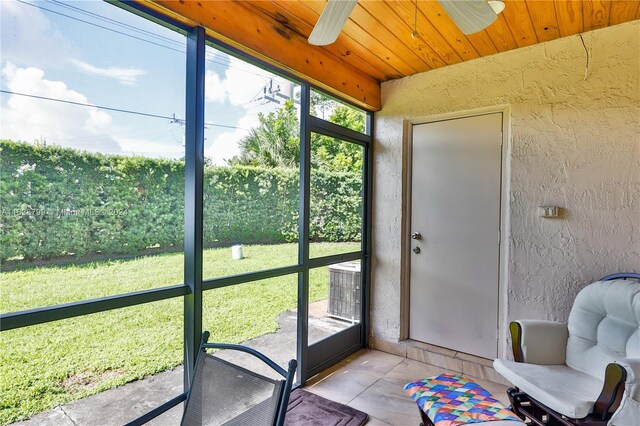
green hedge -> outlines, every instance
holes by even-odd
[[[180,161],[96,154],[53,146],[38,146],[4,140],[0,142],[0,261],[22,255],[26,260],[43,259],[64,255],[113,254],[135,254],[150,248],[169,249],[182,247],[183,241],[184,164]],[[236,243],[254,244],[291,242],[297,240],[299,178],[297,169],[266,169],[250,167],[223,167],[207,166],[205,171],[204,224],[204,243],[209,246]],[[359,241],[360,225],[362,205],[362,177],[358,174],[312,170],[311,239],[315,241]]]

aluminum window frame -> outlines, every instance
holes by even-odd
[[[186,36],[186,79],[185,96],[186,102],[185,131],[184,266],[184,283],[145,290],[14,312],[0,314],[0,332],[49,322],[180,297],[184,299],[184,392],[130,423],[134,425],[143,424],[184,401],[190,385],[202,331],[202,294],[208,290],[292,274],[298,274],[298,309],[297,348],[298,360],[297,385],[304,384],[308,377],[337,362],[368,344],[371,259],[371,202],[373,155],[373,113],[366,111],[366,130],[364,134],[310,115],[310,96],[312,89],[358,110],[361,108],[283,70],[245,53],[223,42],[206,35],[204,27],[189,27],[131,0],[104,0],[107,2]],[[298,264],[204,280],[202,274],[202,261],[204,141],[204,108],[205,48],[207,44],[228,54],[293,82],[301,86],[300,115],[300,167]],[[361,250],[316,258],[309,257],[309,234],[311,133],[320,134],[363,146],[363,186],[362,237]],[[360,260],[362,273],[362,322],[313,345],[330,343],[333,338],[354,343],[346,349],[333,354],[327,359],[309,360],[308,325],[309,270],[351,260]]]

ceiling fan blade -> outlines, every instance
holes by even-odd
[[[308,39],[310,44],[319,46],[331,44],[336,40],[349,16],[357,3],[357,0],[329,0],[322,13],[311,34]]]
[[[489,4],[484,0],[438,0],[438,3],[444,8],[447,13],[464,34],[472,34],[481,31],[493,23],[497,19],[497,15]]]

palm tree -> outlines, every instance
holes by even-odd
[[[298,166],[300,150],[299,143],[299,121],[293,100],[287,100],[284,106],[276,111],[265,114],[259,113],[259,125],[251,130],[239,143],[241,154],[233,158],[228,162],[232,165],[241,164],[268,167],[281,167],[292,168]]]

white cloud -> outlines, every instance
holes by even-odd
[[[222,81],[216,72],[211,70],[207,70],[205,77],[205,100],[208,102],[224,102],[227,96],[227,93]]]
[[[70,62],[70,58],[85,58],[87,53],[82,50],[87,46],[77,33],[75,25],[58,24],[30,2],[37,5],[38,0],[26,0],[22,2],[0,0],[0,30],[2,39],[0,69],[0,80],[3,89],[23,93],[81,103],[98,103],[88,100],[89,92],[79,92],[74,79],[82,72],[113,79],[125,85],[142,82],[143,70],[123,67],[101,68],[82,61]],[[29,141],[44,139],[50,144],[103,153],[129,154],[134,153],[154,157],[184,156],[179,130],[173,138],[167,131],[170,127],[148,124],[149,120],[134,121],[121,114],[109,113],[97,108],[71,105],[58,102],[2,93],[0,100],[0,138]],[[178,138],[176,155],[172,151],[174,138]],[[119,56],[111,52],[104,52],[108,56]]]
[[[9,95],[0,115],[1,130],[0,134],[2,138],[32,142],[42,138],[53,144],[94,151],[109,152],[120,152],[120,145],[109,135],[112,119],[111,115],[96,108],[69,104],[17,95]],[[4,83],[9,91],[85,104],[89,101],[83,94],[71,89],[62,81],[47,80],[42,69],[31,67],[22,68],[8,62],[1,70]]]
[[[250,102],[260,96],[262,90],[270,81],[268,77],[254,74],[260,71],[238,59],[229,56],[230,66],[225,71],[225,76],[222,80],[217,73],[211,70],[207,71],[205,82],[205,98],[207,102],[222,102],[227,101],[236,107],[229,110],[235,116],[242,117],[234,124],[239,128],[220,133],[205,142],[205,155],[214,165],[227,165],[226,161],[240,154],[239,141],[248,134],[250,129],[255,127],[259,124],[258,113],[269,114],[282,106],[282,104]],[[274,76],[273,81],[274,88],[280,87],[283,95],[293,96],[293,84]],[[223,124],[233,124],[227,122]]]
[[[257,69],[251,69],[251,66],[238,59],[229,56],[229,66],[226,68],[223,79],[214,71],[207,69],[205,83],[205,98],[207,102],[223,102],[227,99],[233,106],[246,105],[256,98],[269,80],[266,76],[256,75]]]
[[[249,112],[239,119],[237,129],[219,134],[208,146],[205,146],[205,157],[209,158],[214,165],[227,165],[226,161],[240,154],[238,143],[245,136],[249,133],[249,129],[255,126],[258,121],[258,112]]]
[[[225,74],[224,86],[230,102],[235,105],[240,105],[245,104],[251,101],[267,83],[267,78],[247,72],[249,66],[242,61],[236,58],[230,57],[229,62],[230,66],[226,69]]]
[[[240,154],[239,141],[249,133],[249,129],[256,126],[258,122],[258,111],[254,108],[259,105],[250,103],[259,96],[262,90],[269,81],[268,77],[255,74],[260,70],[238,59],[229,56],[229,65],[225,70],[223,79],[214,70],[207,70],[205,81],[205,101],[210,102],[217,102],[221,103],[228,101],[234,108],[233,114],[242,115],[235,125],[237,129],[226,131],[205,142],[205,155],[214,165],[227,165],[226,161]],[[265,105],[258,109],[264,112],[271,110],[272,105]]]
[[[99,110],[95,108],[88,109],[89,117],[85,121],[85,127],[90,133],[97,134],[106,130],[109,126],[111,124],[112,118],[108,113]]]
[[[101,68],[76,59],[70,59],[71,63],[75,65],[77,68],[86,73],[102,77],[111,78],[117,80],[122,84],[127,85],[135,85],[138,77],[147,73],[143,70],[135,68],[127,68],[115,67]]]

